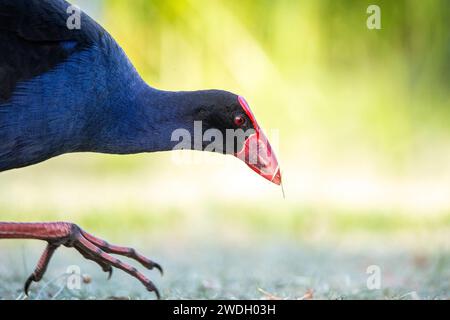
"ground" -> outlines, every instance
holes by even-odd
[[[296,240],[262,237],[257,241],[240,240],[236,241],[225,240],[219,242],[214,240],[202,241],[176,237],[148,245],[150,239],[138,243],[139,236],[134,238],[137,248],[163,265],[166,272],[162,278],[157,271],[146,271],[147,275],[153,279],[161,291],[163,299],[450,299],[450,253],[440,248],[426,250],[390,243],[389,237],[371,244],[366,241],[358,244],[358,236],[354,235],[347,244],[343,241],[319,246],[313,243],[302,243]],[[139,283],[117,269],[110,281],[94,263],[83,260],[79,254],[70,249],[62,248],[56,255],[43,281],[33,285],[29,299],[153,299],[154,295],[147,293]],[[23,283],[32,270],[43,244],[28,242],[1,241],[0,246],[0,299],[24,299],[22,292]],[[372,265],[378,266],[380,271],[380,288],[371,290],[367,286],[367,268]],[[82,275],[80,288],[68,289],[68,281],[76,285],[77,281],[67,271],[79,269]]]

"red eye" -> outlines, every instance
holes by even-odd
[[[236,126],[242,126],[245,122],[245,118],[241,116],[237,116],[234,118],[234,122]]]

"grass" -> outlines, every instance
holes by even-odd
[[[266,223],[256,223],[248,217],[241,221],[231,215],[226,226],[219,213],[207,220],[211,225],[198,227],[194,225],[188,226],[183,218],[180,226],[173,222],[147,233],[126,232],[133,226],[124,226],[119,230],[111,229],[111,220],[105,228],[95,227],[91,231],[123,244],[130,244],[164,266],[166,274],[162,277],[155,271],[146,272],[155,282],[160,289],[164,299],[405,299],[450,299],[450,252],[448,244],[448,225],[429,222],[434,229],[414,223],[399,223],[398,216],[379,215],[381,223],[373,229],[365,228],[377,219],[377,215],[359,216],[338,214],[330,220],[333,227],[321,230],[317,227],[324,217],[305,218],[307,222],[298,222],[302,234],[289,233],[283,228],[268,228]],[[110,281],[106,281],[106,275],[93,263],[83,260],[79,254],[70,249],[62,248],[56,255],[43,281],[33,285],[29,299],[153,299],[137,281],[117,269]],[[24,297],[21,291],[24,281],[31,272],[43,246],[37,242],[23,241],[1,241],[0,246],[0,299],[20,299]],[[78,266],[88,283],[81,282],[81,288],[74,290],[67,289],[68,268],[73,265]],[[381,288],[369,291],[366,284],[368,276],[366,272],[370,265],[379,266],[381,271]],[[264,220],[264,213],[259,218]]]

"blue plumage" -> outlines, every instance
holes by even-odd
[[[232,123],[230,113],[239,108],[236,95],[224,91],[170,92],[157,90],[147,85],[141,78],[123,51],[108,33],[87,16],[83,15],[83,27],[81,31],[69,31],[65,25],[65,8],[70,5],[64,1],[31,1],[32,6],[20,7],[29,1],[0,0],[2,14],[33,8],[45,16],[25,12],[29,17],[29,23],[39,26],[34,33],[28,29],[33,27],[10,23],[6,25],[0,22],[0,55],[4,58],[0,64],[1,83],[12,83],[10,91],[2,93],[6,98],[0,101],[0,171],[31,165],[61,154],[83,151],[123,154],[169,150],[175,143],[170,140],[172,131],[177,128],[192,130],[194,120],[204,120],[206,125]],[[26,30],[27,35],[21,35],[21,29]],[[23,75],[17,80],[17,73]],[[14,21],[12,14],[9,21]],[[39,61],[34,61],[37,54]],[[7,47],[12,50],[1,50]],[[15,62],[18,58],[21,64]],[[220,119],[225,116],[230,119]]]

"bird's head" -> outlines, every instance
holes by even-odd
[[[247,102],[243,97],[224,91],[210,90],[199,93],[202,97],[196,100],[197,102],[193,118],[194,122],[194,134],[193,149],[205,151],[212,151],[226,154],[230,154],[245,162],[249,167],[261,176],[277,185],[281,185],[281,175],[280,170],[276,156],[266,136],[258,123]]]

